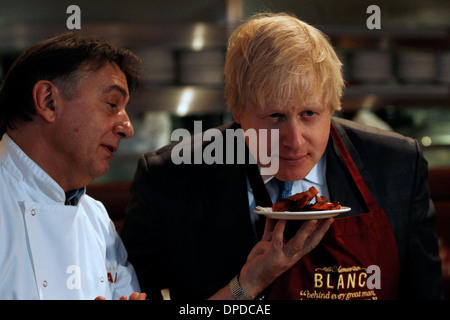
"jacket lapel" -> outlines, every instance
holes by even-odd
[[[215,216],[210,218],[225,235],[237,246],[248,246],[249,251],[255,242],[253,228],[250,217],[247,187],[247,182],[246,169],[244,164],[222,164],[220,165],[202,165],[205,171],[204,175],[209,183],[203,184],[203,191],[206,196],[204,198],[205,211]],[[234,122],[229,125],[220,127],[222,133],[224,145],[223,155],[225,156],[226,149],[225,130],[230,129],[234,130],[240,127]]]

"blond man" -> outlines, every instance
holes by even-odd
[[[270,299],[343,299],[348,298],[395,299],[400,297],[437,299],[441,297],[441,273],[434,225],[435,213],[430,209],[427,181],[427,164],[416,141],[396,134],[378,131],[333,116],[333,112],[339,109],[344,82],[342,78],[341,64],[326,36],[310,25],[292,16],[284,14],[265,14],[252,17],[236,29],[230,38],[225,66],[226,96],[229,109],[235,121],[220,128],[227,147],[227,130],[242,130],[242,134],[254,130],[258,133],[257,147],[268,148],[267,152],[278,159],[278,171],[270,175],[259,174],[266,165],[247,138],[248,147],[256,159],[255,164],[173,164],[171,155],[174,145],[144,155],[140,160],[132,188],[129,212],[122,235],[144,291],[154,296],[162,288],[169,288],[173,299],[207,298],[221,288],[216,298],[253,299],[262,295]],[[288,184],[291,188],[290,195],[304,191],[313,186],[331,201],[337,201],[351,209],[332,218],[303,221],[283,221],[267,219],[265,233],[259,231],[263,216],[254,213],[255,206],[268,206],[279,199],[280,193]],[[280,232],[284,232],[286,247],[294,240],[297,246],[287,254],[271,255],[271,248],[282,246]],[[305,227],[314,230],[314,241],[306,241]],[[272,135],[263,133],[277,132],[277,148],[272,150]],[[205,151],[213,142],[206,141],[201,147]],[[296,250],[300,253],[286,263]]]

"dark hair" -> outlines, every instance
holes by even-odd
[[[139,74],[141,65],[141,60],[129,50],[115,46],[99,39],[78,36],[72,33],[67,33],[38,43],[30,47],[15,60],[7,74],[0,92],[0,140],[7,128],[15,129],[14,123],[18,120],[32,121],[32,115],[36,114],[32,96],[32,91],[35,84],[41,80],[55,81],[62,86],[62,90],[68,98],[71,94],[72,89],[77,87],[77,82],[85,72],[98,70],[108,63],[116,63],[125,75],[131,96],[137,90],[140,84]]]

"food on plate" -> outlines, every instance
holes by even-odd
[[[324,196],[318,196],[319,191],[315,187],[311,186],[310,189],[304,192],[298,193],[286,198],[281,199],[277,203],[273,204],[272,209],[273,212],[282,212],[289,211],[293,212],[304,211],[315,211],[332,210],[336,210],[341,209],[341,205],[337,202],[331,202]],[[310,202],[315,198],[315,204]]]

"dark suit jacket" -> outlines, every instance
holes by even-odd
[[[205,299],[224,286],[239,272],[256,241],[249,215],[245,165],[228,164],[174,165],[171,159],[172,144],[157,151],[148,153],[141,157],[131,189],[131,195],[128,213],[121,235],[129,254],[129,260],[135,267],[142,291],[148,293],[151,298],[157,298],[160,289],[170,288],[171,299]],[[392,133],[367,128],[346,120],[332,118],[333,122],[379,206],[385,209],[396,237],[400,261],[401,275],[399,286],[399,298],[437,299],[442,297],[441,269],[434,226],[436,214],[429,208],[429,194],[427,178],[427,164],[415,140]],[[330,138],[326,151],[327,161],[326,177],[331,200],[353,208],[349,214],[360,214],[368,211],[357,188]],[[226,128],[237,128],[236,123],[221,126],[222,133]]]

